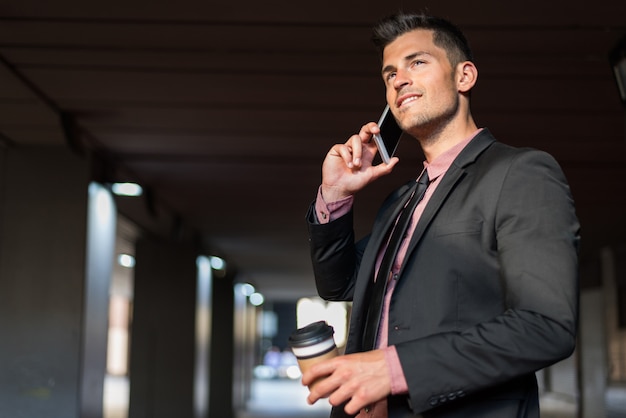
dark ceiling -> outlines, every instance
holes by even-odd
[[[155,1],[3,0],[0,4],[0,133],[7,146],[51,145],[72,147],[86,156],[96,155],[106,163],[102,174],[139,180],[149,190],[149,201],[140,210],[129,202],[120,201],[120,209],[137,224],[182,235],[200,235],[208,247],[237,267],[241,278],[253,282],[268,299],[292,298],[314,293],[303,214],[316,193],[322,159],[332,143],[343,142],[365,122],[376,120],[385,102],[378,61],[369,40],[372,22],[398,9],[415,10],[426,6],[431,13],[449,18],[464,29],[473,47],[480,77],[472,98],[476,123],[488,127],[502,142],[545,149],[557,158],[569,178],[583,227],[583,263],[594,261],[600,247],[622,242],[626,232],[626,215],[623,205],[626,194],[626,118],[606,56],[626,31],[626,3],[622,0],[527,1],[521,2],[440,0],[427,2],[253,1],[222,2],[200,1]],[[364,233],[378,203],[393,185],[415,175],[422,161],[415,142],[405,137],[398,152],[401,162],[392,175],[362,193],[356,204],[358,233]]]

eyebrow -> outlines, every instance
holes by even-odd
[[[415,52],[410,54],[404,57],[404,62],[410,61],[420,56],[427,55],[432,55],[428,52],[424,51],[417,51]],[[383,76],[387,73],[394,71],[397,68],[393,65],[387,65],[380,71]]]

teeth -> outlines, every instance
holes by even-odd
[[[407,103],[418,99],[418,97],[416,96],[412,96],[402,101],[401,105],[403,105]]]

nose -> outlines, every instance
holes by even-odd
[[[404,70],[398,69],[396,73],[395,77],[393,81],[393,85],[396,90],[400,90],[411,83],[411,80],[409,76],[408,77],[408,72]]]

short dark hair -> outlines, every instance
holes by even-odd
[[[382,57],[384,48],[400,36],[411,31],[420,29],[433,31],[433,42],[438,46],[444,49],[449,60],[453,67],[459,63],[465,61],[473,61],[473,55],[468,42],[462,31],[456,26],[447,20],[442,18],[423,14],[398,13],[387,17],[381,20],[374,26],[373,30],[372,41]]]

